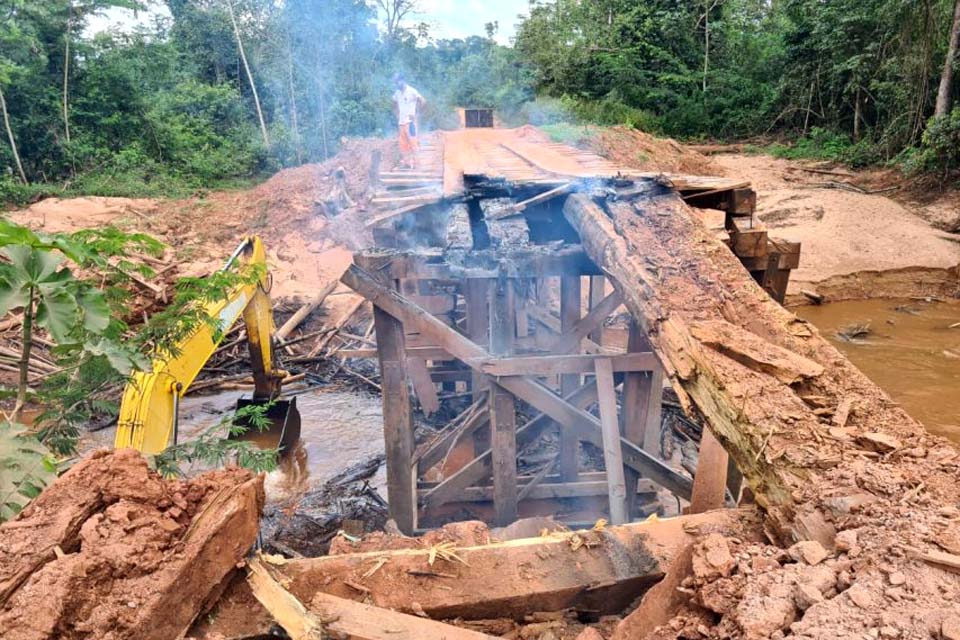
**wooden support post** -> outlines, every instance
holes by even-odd
[[[565,333],[576,325],[581,316],[581,277],[577,276],[565,276],[561,278],[560,310],[561,332]],[[576,481],[578,474],[579,443],[574,435],[561,427],[560,434],[560,449],[558,463],[561,479],[565,481]],[[576,374],[566,374],[561,377],[561,396],[567,396],[580,385],[580,376]],[[580,345],[557,344],[560,349],[568,348],[570,352],[576,353],[580,351]]]
[[[415,446],[409,393],[405,373],[405,340],[403,323],[375,305],[374,318],[381,377],[384,430],[386,454],[389,513],[402,532],[411,536],[416,528],[416,496],[413,457]]]
[[[495,523],[502,527],[517,520],[516,413],[515,400],[512,394],[497,384],[491,384],[490,389],[490,411],[492,466],[494,493]],[[490,353],[497,355],[508,355],[512,349],[516,324],[513,282],[507,278],[496,283],[490,307]]]
[[[625,439],[641,447],[644,445],[646,417],[647,408],[649,403],[651,376],[641,372],[625,373],[623,392],[622,434]],[[631,519],[636,516],[636,487],[641,475],[632,469],[627,469],[625,476],[628,513]],[[646,341],[641,329],[636,321],[631,319],[630,324],[627,349],[628,353],[642,350]]]
[[[689,513],[699,513],[724,507],[725,502],[726,482],[727,478],[728,456],[723,447],[713,434],[709,427],[705,426],[702,435]]]
[[[612,365],[609,359],[598,359],[595,364],[602,434],[604,460],[608,486],[610,522],[615,525],[624,524],[628,519],[625,479],[617,415],[617,408]]]
[[[466,305],[466,323],[467,335],[476,344],[485,346],[489,343],[490,313],[490,293],[493,280],[482,278],[468,278],[463,281],[463,293]],[[489,388],[487,377],[474,370],[471,375],[471,388],[474,402]],[[480,428],[474,434],[474,456],[478,455],[489,448],[490,442],[489,429]]]
[[[589,276],[589,309],[594,309],[600,304],[605,297],[605,277],[601,275],[599,276]],[[589,338],[602,347],[603,341],[603,330],[602,324],[590,334]]]

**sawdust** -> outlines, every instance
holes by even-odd
[[[133,450],[95,452],[56,481],[12,521],[0,526],[0,625],[4,638],[12,640],[70,640],[82,638],[117,640],[124,638],[160,639],[174,637],[183,632],[232,567],[244,556],[256,537],[256,524],[262,504],[262,482],[246,471],[231,469],[208,473],[189,481],[165,480],[148,468],[146,460]]]

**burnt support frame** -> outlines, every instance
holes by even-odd
[[[555,421],[574,443],[584,439],[601,447],[609,441],[609,431],[603,432],[601,421],[584,410],[597,399],[596,383],[579,384],[581,376],[593,376],[599,354],[588,355],[579,348],[582,341],[594,353],[598,347],[588,336],[599,336],[603,320],[621,304],[619,294],[592,296],[590,313],[576,321],[560,327],[545,356],[521,356],[512,349],[516,330],[515,284],[521,281],[520,277],[463,278],[458,282],[465,299],[467,339],[387,285],[393,276],[417,279],[418,258],[403,255],[399,272],[390,255],[357,256],[358,265],[343,277],[347,284],[372,301],[379,316],[385,315],[434,342],[445,360],[455,358],[470,366],[474,401],[483,401],[484,387],[490,395],[485,407],[456,428],[475,437],[474,458],[447,478],[425,490],[426,483],[418,483],[420,512],[411,508],[406,478],[421,476],[442,449],[456,443],[457,436],[448,435],[444,443],[416,452],[395,447],[388,451],[388,467],[400,465],[389,478],[391,514],[398,522],[415,523],[445,503],[460,502],[483,488],[482,480],[493,478],[494,521],[505,524],[518,516],[518,503],[532,495],[575,495],[591,488],[595,495],[613,495],[613,484],[619,484],[617,496],[624,492],[622,474],[607,474],[608,490],[599,493],[595,479],[588,485],[564,478],[544,484],[549,467],[519,486],[515,452]],[[633,438],[619,438],[625,467],[634,496],[640,475],[656,478],[686,499],[690,497],[691,483],[643,450],[636,432],[645,430],[646,424],[633,430]],[[609,356],[608,367],[626,376],[653,376],[659,365],[649,352]],[[536,274],[581,279],[567,272],[571,258],[548,255],[540,258]],[[518,424],[515,406],[518,399],[544,413]],[[387,410],[396,411],[397,399],[385,400],[385,436],[396,427],[398,416],[386,415]],[[535,377],[548,382],[570,375],[578,383],[559,390],[559,395]],[[632,394],[646,407],[659,402],[659,387],[648,386],[645,395]],[[616,424],[616,404],[608,396],[606,418]],[[433,260],[424,275],[441,275],[445,266]],[[625,406],[624,416],[646,417],[648,411]],[[378,342],[378,357],[389,367],[393,361],[384,357]],[[379,278],[369,277],[368,269],[381,274]],[[589,270],[583,276],[597,276]],[[398,503],[392,495],[403,496]],[[484,432],[493,437],[477,437]],[[488,271],[474,275],[493,275]]]

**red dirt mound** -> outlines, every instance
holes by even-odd
[[[659,138],[635,129],[617,125],[608,129],[598,129],[595,134],[582,143],[590,150],[618,164],[642,170],[684,174],[721,176],[726,175],[724,169],[707,157],[680,144],[670,138]]]
[[[255,542],[263,499],[262,479],[240,469],[211,472],[188,481],[164,479],[148,468],[146,460],[133,450],[98,451],[66,473],[38,497],[15,519],[0,526],[0,628],[6,640],[67,640],[93,638],[111,640],[136,637],[143,640],[180,637],[226,577]]]

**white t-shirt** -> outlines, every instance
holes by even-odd
[[[398,111],[398,124],[405,125],[412,121],[416,118],[418,102],[422,97],[418,91],[409,85],[405,85],[402,90],[396,90],[393,95],[393,100],[396,102]]]

